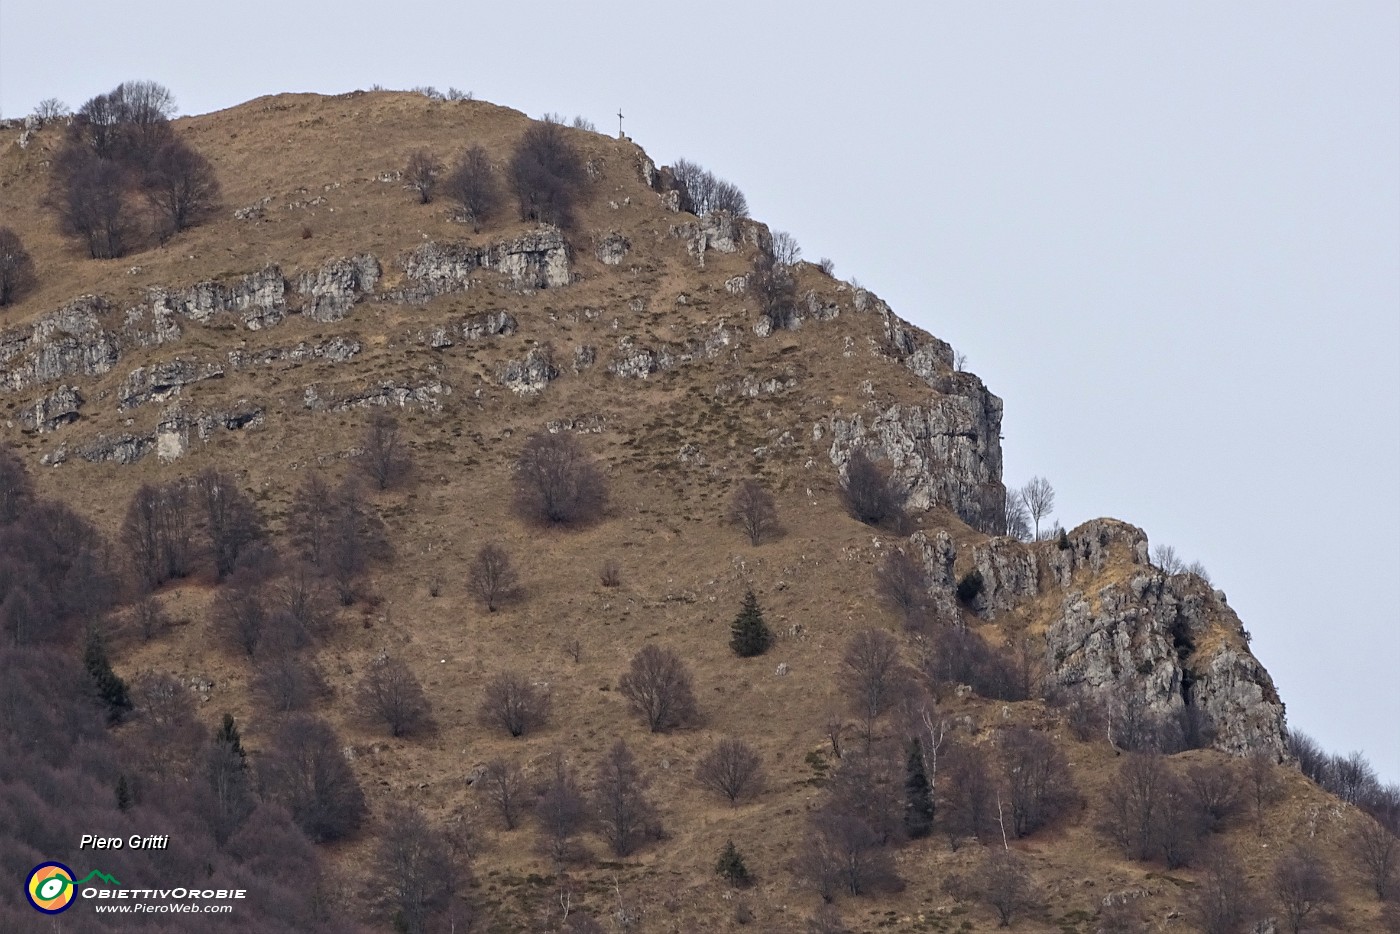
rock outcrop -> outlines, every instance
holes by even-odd
[[[984,389],[978,392],[937,395],[926,406],[893,405],[870,415],[832,416],[815,426],[813,441],[820,441],[830,433],[829,457],[843,475],[853,449],[864,448],[872,457],[887,460],[908,492],[908,506],[919,511],[943,504],[973,528],[993,535],[1003,531],[1005,500],[1000,442],[1002,401]]]
[[[110,310],[107,302],[99,296],[85,295],[55,311],[41,316],[30,326],[0,333],[0,386],[11,391],[21,391],[44,383],[80,376],[100,376],[110,371],[119,358],[119,345],[115,335],[102,326],[102,317]]]
[[[541,392],[554,380],[560,377],[560,371],[554,362],[552,349],[547,346],[536,346],[530,350],[522,360],[510,360],[502,367],[497,378],[499,384],[518,394],[531,395]]]
[[[236,278],[231,282],[205,281],[183,289],[154,288],[149,291],[146,304],[152,319],[158,319],[163,313],[178,315],[203,324],[215,323],[218,317],[225,314],[238,314],[247,330],[260,330],[281,322],[286,316],[288,308],[286,298],[287,284],[278,266],[270,265],[260,271]]]
[[[61,386],[52,392],[41,397],[19,412],[20,421],[25,430],[42,433],[55,430],[59,427],[77,420],[80,416],[80,409],[85,400],[77,388],[72,386]]]
[[[207,380],[224,377],[224,366],[214,363],[204,363],[183,359],[176,359],[147,367],[139,367],[130,373],[118,390],[118,407],[124,409],[131,408],[151,402],[163,402],[175,395],[185,386]]]
[[[493,270],[508,277],[514,287],[532,289],[561,287],[570,283],[572,275],[567,245],[560,230],[546,226],[513,240],[486,246],[476,246],[460,242],[429,242],[404,255],[401,264],[410,282],[397,296],[402,300],[420,302],[436,296],[467,290],[478,270]]]
[[[372,254],[361,254],[351,257],[333,260],[314,271],[302,273],[298,278],[297,291],[306,297],[301,313],[312,320],[329,323],[343,319],[362,296],[373,292],[382,274],[380,263]]]

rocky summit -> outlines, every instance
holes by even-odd
[[[1376,931],[1387,922],[1351,843],[1369,817],[1305,779],[1290,757],[1284,705],[1224,593],[1199,574],[1159,565],[1143,530],[1114,518],[1039,526],[1041,537],[1011,535],[1001,442],[1003,402],[940,341],[899,317],[875,292],[775,248],[775,232],[740,209],[704,211],[683,167],[659,166],[635,143],[475,101],[359,91],[334,97],[286,94],[171,123],[171,132],[206,158],[223,194],[201,222],[97,260],[59,230],[51,194],[75,125],[63,118],[0,129],[0,223],[21,235],[35,266],[34,284],[0,314],[2,433],[38,498],[61,502],[96,526],[114,587],[92,627],[135,699],[103,728],[111,760],[92,781],[168,796],[205,821],[206,748],[231,714],[250,762],[247,811],[297,838],[325,878],[356,879],[328,915],[309,914],[286,929],[446,931],[970,931],[1009,925],[1037,932],[1283,930],[1289,916],[1271,881],[1300,839],[1331,874],[1323,919],[1336,930]],[[188,564],[158,582],[133,572],[133,521],[143,490],[209,491],[215,472],[251,503],[272,564],[220,565],[213,512],[190,512]],[[330,834],[278,788],[282,735],[302,718],[325,730],[366,805],[354,825]],[[228,637],[233,603],[284,593],[295,579],[327,597],[318,622],[274,648]],[[355,500],[357,529],[380,529],[352,571],[327,565],[307,521],[309,488]],[[597,510],[578,521],[530,512],[532,450],[596,471],[566,481],[596,491]],[[520,152],[539,127],[576,158],[567,211],[551,213]],[[366,698],[392,669],[418,690],[426,717],[401,729]],[[449,870],[404,880],[384,854],[409,827]],[[472,146],[494,173],[495,204],[487,211],[451,185]],[[1253,894],[1235,926],[1212,926],[1201,894],[1224,884]],[[267,672],[288,657],[309,673],[305,697],[268,688]],[[731,626],[752,593],[766,634],[731,648]],[[894,499],[889,513],[865,516],[851,502],[868,480]],[[156,744],[149,723],[187,724],[186,752]],[[412,187],[414,152],[438,164],[430,199]],[[241,866],[235,829],[210,837],[227,866]],[[637,668],[648,646],[675,661],[668,673]],[[655,707],[680,670],[689,695]],[[49,649],[82,657],[80,636]],[[397,445],[374,472],[385,431]],[[741,492],[769,505],[745,513]]]

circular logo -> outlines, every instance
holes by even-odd
[[[58,914],[70,907],[75,897],[74,874],[66,865],[53,861],[40,864],[33,869],[26,880],[26,895],[30,904],[40,912],[48,914]]]

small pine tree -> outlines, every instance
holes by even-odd
[[[734,887],[747,887],[752,880],[743,858],[731,840],[728,840],[716,866],[716,872]]]
[[[754,593],[750,589],[746,594],[741,612],[731,625],[731,647],[739,657],[753,657],[764,653],[771,646],[772,636],[766,624]]]
[[[931,833],[935,807],[924,763],[922,748],[919,739],[910,739],[906,768],[904,825],[909,837],[916,839],[926,837]]]
[[[133,707],[126,683],[112,670],[100,632],[96,627],[90,627],[84,653],[84,664],[92,680],[97,696],[106,705],[108,720],[112,723],[118,722]]]
[[[222,724],[215,736],[215,742],[227,745],[233,753],[237,755],[240,762],[246,767],[246,752],[241,744],[241,737],[232,714],[227,712],[223,716]]]
[[[130,809],[133,803],[129,785],[126,776],[123,774],[119,776],[115,791],[116,799],[116,803],[119,810],[124,812]]]

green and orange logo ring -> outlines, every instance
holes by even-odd
[[[26,895],[30,904],[38,911],[47,914],[58,914],[70,907],[76,896],[74,874],[70,868],[60,862],[50,861],[39,864],[31,871],[26,881]]]

